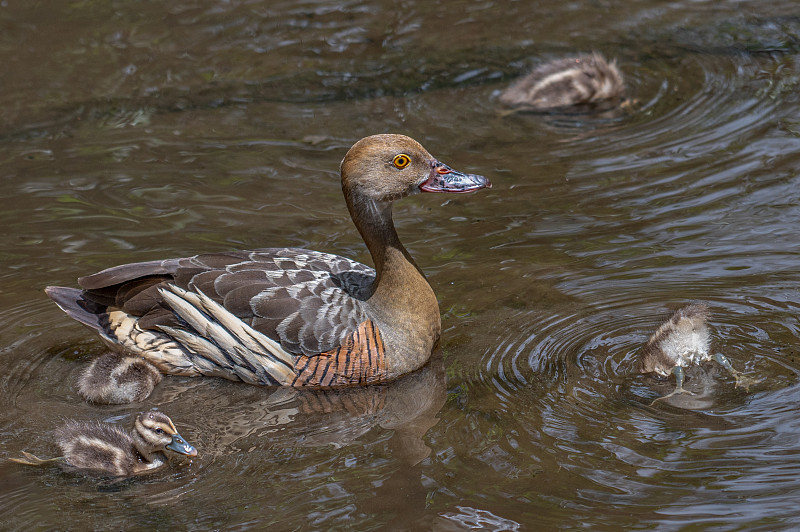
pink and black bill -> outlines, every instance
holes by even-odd
[[[424,192],[435,192],[462,193],[474,191],[484,188],[491,188],[492,185],[488,179],[480,175],[468,174],[456,171],[441,162],[435,161],[432,165],[431,173],[428,179],[419,185],[419,189]]]

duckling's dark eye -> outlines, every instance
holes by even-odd
[[[154,431],[158,434],[162,434],[164,433],[163,429],[159,428],[158,428]]]
[[[401,169],[405,168],[410,162],[410,157],[405,154],[397,154],[393,160],[393,164],[396,168]]]

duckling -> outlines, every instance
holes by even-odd
[[[685,379],[684,367],[696,365],[713,359],[725,368],[735,379],[737,388],[741,386],[748,390],[750,385],[760,382],[735,370],[728,359],[721,352],[711,355],[709,351],[711,342],[710,333],[707,323],[710,313],[708,306],[701,303],[693,303],[678,309],[667,321],[663,323],[649,339],[645,346],[639,361],[639,373],[655,373],[663,377],[669,377],[672,373],[676,378],[676,389],[671,393],[655,400],[652,404],[677,394],[693,394],[682,387]]]
[[[123,404],[146,399],[161,380],[162,376],[158,369],[141,357],[128,356],[115,352],[108,352],[96,359],[82,372],[78,380],[78,390],[80,395],[90,402],[101,404]]]
[[[41,465],[56,461],[64,462],[70,468],[104,476],[126,477],[146,473],[163,466],[168,459],[164,453],[170,451],[178,454],[192,457],[197,455],[196,449],[182,438],[168,416],[155,409],[137,416],[133,429],[130,433],[114,424],[70,421],[55,433],[58,445],[63,453],[62,457],[42,459],[23,451],[24,458],[11,458],[15,462],[28,465]]]
[[[557,60],[540,66],[526,76],[516,82],[500,94],[499,100],[501,104],[514,110],[525,111],[539,111],[562,107],[585,105],[595,105],[604,101],[615,105],[623,100],[625,89],[622,75],[616,65],[616,59],[609,62],[599,53]]]

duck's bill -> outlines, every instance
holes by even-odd
[[[172,440],[166,447],[168,449],[182,455],[191,456],[197,456],[197,450],[177,433],[173,435]]]
[[[491,184],[489,180],[483,176],[458,172],[443,163],[438,163],[433,166],[430,177],[419,186],[420,190],[426,192],[464,193],[486,188],[491,188]]]

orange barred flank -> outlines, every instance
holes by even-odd
[[[296,377],[293,382],[292,386],[310,386],[325,387],[377,383],[385,380],[387,373],[385,357],[385,347],[378,329],[370,319],[360,324],[354,333],[338,348],[315,356],[300,356],[295,365]]]

